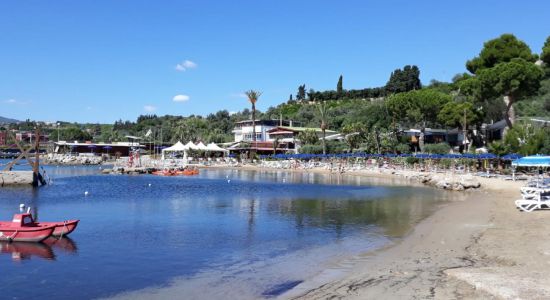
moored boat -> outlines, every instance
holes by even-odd
[[[11,222],[0,222],[0,241],[17,242],[40,242],[52,235],[56,228],[56,225],[35,223],[30,213],[24,213],[20,214],[15,214]]]

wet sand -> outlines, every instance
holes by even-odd
[[[416,299],[420,298],[451,299],[463,298],[470,299],[538,299],[550,297],[550,289],[545,280],[550,277],[550,224],[548,211],[537,211],[533,213],[523,213],[516,210],[513,200],[520,198],[519,189],[524,183],[481,178],[482,189],[468,194],[467,200],[446,206],[416,226],[413,232],[400,243],[389,249],[368,254],[363,261],[358,263],[343,277],[327,282],[323,275],[305,282],[279,298],[284,299]]]

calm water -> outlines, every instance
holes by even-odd
[[[9,220],[21,202],[37,208],[39,219],[44,221],[77,218],[81,220],[79,227],[70,237],[53,244],[1,244],[0,263],[0,294],[2,299],[85,299],[106,297],[149,287],[163,287],[175,282],[183,283],[185,294],[199,296],[205,287],[229,296],[243,286],[254,297],[272,297],[327,268],[331,262],[380,247],[405,234],[413,224],[430,214],[449,194],[425,188],[379,185],[368,180],[335,175],[299,174],[222,170],[206,170],[196,177],[175,177],[100,175],[96,167],[46,167],[54,184],[38,189],[26,188],[0,188],[0,219]]]

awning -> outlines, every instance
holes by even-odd
[[[550,167],[550,156],[534,155],[536,156],[528,156],[512,161],[512,165],[514,166],[535,167]]]
[[[206,146],[207,150],[207,151],[216,152],[227,152],[229,151],[218,146],[214,143],[211,143]]]

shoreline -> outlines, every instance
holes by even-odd
[[[482,184],[479,189],[465,192],[466,200],[453,202],[440,208],[431,215],[414,226],[404,238],[384,248],[367,252],[352,261],[353,266],[337,275],[332,268],[310,278],[276,298],[278,299],[325,299],[329,298],[346,299],[385,299],[418,297],[445,299],[462,297],[484,299],[490,297],[495,297],[507,299],[540,296],[542,287],[549,291],[543,295],[550,295],[550,290],[544,287],[541,281],[536,287],[529,282],[518,288],[517,281],[520,273],[524,281],[529,277],[529,271],[524,269],[511,270],[504,267],[523,265],[522,256],[515,251],[517,262],[508,262],[503,266],[500,261],[500,250],[508,239],[507,230],[523,231],[514,224],[530,214],[517,212],[512,201],[520,197],[519,188],[524,182],[517,181],[513,182],[494,178],[475,178]],[[384,184],[426,186],[420,182],[400,173],[376,170],[364,170],[343,173],[344,176],[355,176],[381,179]],[[329,170],[316,169],[302,170],[283,170],[246,166],[238,168],[220,167],[224,169],[232,169],[332,174]],[[501,275],[499,280],[487,275],[502,273],[511,273]],[[493,234],[494,228],[500,228],[500,235]],[[504,287],[498,284],[498,280],[509,283]],[[505,280],[504,276],[508,276],[514,280]]]
[[[396,242],[377,250],[365,252],[357,257],[348,258],[305,280],[291,289],[277,296],[276,299],[325,299],[329,298],[350,299],[434,298],[438,299],[461,298],[477,299],[496,298],[512,299],[550,297],[550,287],[545,286],[544,278],[550,278],[549,262],[542,263],[531,255],[533,248],[539,249],[542,255],[550,256],[550,239],[546,242],[535,238],[525,239],[525,226],[544,226],[545,212],[521,213],[516,210],[512,200],[520,197],[519,189],[525,182],[475,177],[481,184],[480,188],[461,192],[450,191],[464,196],[462,200],[453,201],[438,208],[434,213],[413,226],[410,232]],[[422,182],[390,170],[367,170],[337,173],[324,169],[291,170],[267,168],[248,165],[239,167],[225,166],[210,166],[205,169],[223,169],[273,172],[306,173],[318,173],[357,177],[366,177],[380,184],[426,186]],[[176,283],[153,291],[154,297],[172,298],[179,285]],[[146,298],[152,294],[138,290],[131,293],[139,298]],[[550,222],[544,227],[545,233],[550,231]],[[514,250],[507,246],[515,239]],[[337,269],[339,263],[345,263],[345,268]]]

